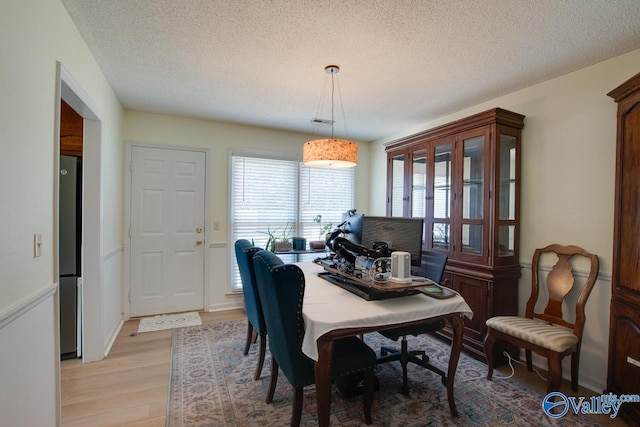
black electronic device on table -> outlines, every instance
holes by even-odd
[[[423,227],[424,221],[422,218],[391,217],[371,216],[364,215],[361,220],[360,239],[359,244],[367,248],[371,248],[375,244],[386,243],[390,252],[397,251],[409,252],[411,259],[411,265],[418,267],[421,265]]]
[[[419,218],[386,217],[368,216],[357,214],[353,210],[344,215],[344,221],[334,230],[326,240],[326,244],[334,253],[333,257],[341,266],[340,270],[353,275],[358,268],[356,264],[359,257],[365,258],[365,262],[372,262],[380,258],[391,258],[393,252],[408,252],[410,257],[410,265],[420,267],[422,263],[422,239],[424,220]],[[402,278],[407,278],[405,273]]]
[[[406,284],[389,281],[368,281],[358,276],[346,273],[337,269],[333,262],[329,259],[320,259],[315,262],[322,266],[325,271],[318,273],[319,277],[352,293],[368,301],[394,298],[413,295],[421,293],[436,299],[446,299],[458,295],[456,292],[448,288],[441,286],[427,278],[412,276],[412,282]]]
[[[403,289],[392,291],[386,291],[361,285],[356,281],[344,276],[325,271],[317,274],[319,277],[352,293],[368,301],[375,300],[381,300],[406,296],[413,295],[421,292],[417,289]]]

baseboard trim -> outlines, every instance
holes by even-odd
[[[239,298],[237,302],[232,302],[221,304],[216,304],[210,305],[204,309],[208,312],[213,312],[224,311],[234,309],[242,309],[243,307],[243,300]]]
[[[104,357],[107,357],[121,329],[124,324],[124,320],[123,316],[120,316],[120,318],[116,326],[113,330],[108,339],[105,345],[105,348]]]

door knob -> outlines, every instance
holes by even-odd
[[[203,241],[199,239],[195,241],[196,245],[200,245],[204,242]]]
[[[203,229],[202,227],[197,227],[195,231],[199,234],[200,233],[202,233]]]

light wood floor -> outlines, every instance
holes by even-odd
[[[80,359],[61,361],[62,426],[113,426],[148,427],[165,426],[166,408],[168,394],[172,330],[168,330],[142,333],[134,336],[129,335],[137,331],[139,319],[131,319],[124,324],[108,356],[101,361],[83,364]],[[214,313],[200,312],[203,323],[246,318],[242,309]]]
[[[79,360],[69,360],[61,362],[62,412],[62,426],[79,426],[158,427],[165,426],[166,409],[169,381],[171,336],[171,330],[144,333],[130,336],[137,331],[139,320],[133,319],[126,322],[119,334],[108,357],[98,362],[84,364]],[[535,373],[529,373],[523,365],[517,365],[515,378],[525,383],[530,387],[544,394],[547,386]],[[232,310],[227,312],[200,313],[204,323],[246,318],[242,310]],[[595,420],[605,425],[623,427],[628,425],[619,417],[613,420],[605,416],[596,416]],[[570,386],[565,382],[561,391],[568,395],[583,396],[587,397],[601,394],[582,388],[576,393],[571,394]],[[500,373],[510,373],[509,366],[499,368]]]

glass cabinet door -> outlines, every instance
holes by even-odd
[[[411,166],[412,170],[411,183],[411,217],[425,218],[425,210],[426,190],[427,176],[426,167],[427,169],[426,149],[422,149],[413,152]]]
[[[516,239],[517,195],[516,191],[517,187],[518,169],[517,164],[517,140],[516,136],[508,135],[501,133],[498,142],[498,157],[497,161],[498,191],[497,201],[498,221],[498,233],[497,237],[498,243],[497,253],[499,257],[512,256],[516,253]]]
[[[424,218],[425,214],[427,171],[426,149],[419,147],[413,147],[399,153],[391,155],[388,160],[389,166],[388,184],[390,189],[387,211],[387,215],[397,217],[417,217]]]
[[[388,214],[391,216],[403,216],[404,206],[404,185],[405,179],[404,175],[405,167],[405,154],[399,154],[391,158],[389,167],[391,168],[390,175],[391,184],[390,201],[390,210],[388,207]]]
[[[411,153],[411,179],[410,216],[416,218],[424,218],[426,211],[427,172],[427,153],[426,149],[417,149]],[[422,241],[424,246],[426,239],[425,226],[423,222]]]
[[[432,241],[430,247],[443,250],[450,250],[451,230],[452,185],[452,143],[447,143],[434,146],[434,161],[433,193],[431,206],[433,219],[430,232]]]
[[[460,237],[460,251],[467,254],[482,255],[484,246],[484,208],[485,186],[485,134],[462,139],[462,180]]]

